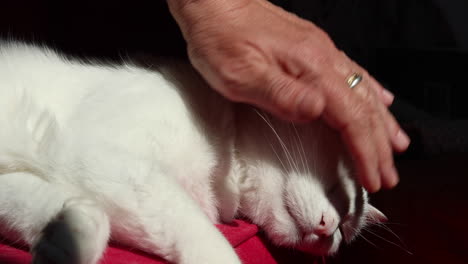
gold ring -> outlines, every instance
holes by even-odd
[[[362,75],[355,73],[354,73],[349,77],[347,78],[347,82],[350,88],[354,88],[356,86],[362,81]]]

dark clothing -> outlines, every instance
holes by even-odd
[[[465,74],[468,68],[468,5],[467,0],[428,0],[424,1],[410,0],[338,0],[334,1],[326,0],[309,1],[295,0],[271,0],[275,3],[315,23],[328,32],[339,48],[343,49],[348,55],[366,68],[398,97],[391,109],[410,134],[413,140],[409,154],[424,155],[458,152],[468,153],[468,82]]]

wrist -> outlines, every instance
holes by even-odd
[[[214,17],[247,4],[250,0],[167,0],[170,12],[176,21],[186,39],[193,27],[203,21]]]
[[[212,0],[167,0],[167,2],[170,8],[178,9],[183,8],[187,5],[194,4],[202,4],[208,1],[208,2]]]

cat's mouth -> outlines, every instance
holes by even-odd
[[[346,236],[349,235],[346,229],[346,223],[349,219],[346,217],[344,217],[334,231],[334,232],[329,235],[320,235],[313,232],[306,232],[302,233],[302,237],[296,243],[295,249],[296,248],[301,251],[315,255],[322,256],[332,255],[337,252],[340,245],[343,239],[347,242]],[[287,203],[286,209],[289,214],[299,228],[300,231],[301,224],[300,226],[301,221]]]
[[[332,255],[337,252],[342,240],[342,232],[340,227],[330,236],[325,236],[309,235],[304,237],[302,241],[298,247],[299,250],[316,255],[321,256]]]

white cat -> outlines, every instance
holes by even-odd
[[[11,240],[21,239],[31,246],[34,263],[60,263],[93,264],[99,261],[110,238],[114,240],[162,257],[171,262],[186,264],[232,264],[241,262],[234,251],[213,224],[221,221],[228,222],[237,216],[244,216],[265,230],[268,237],[277,245],[296,248],[319,255],[329,255],[336,252],[342,240],[351,241],[365,224],[386,219],[381,212],[368,204],[366,193],[355,181],[338,136],[319,122],[297,126],[275,119],[248,106],[230,103],[211,90],[189,65],[165,63],[152,70],[129,65],[114,67],[68,60],[50,50],[16,43],[2,43],[0,51],[0,232]]]

